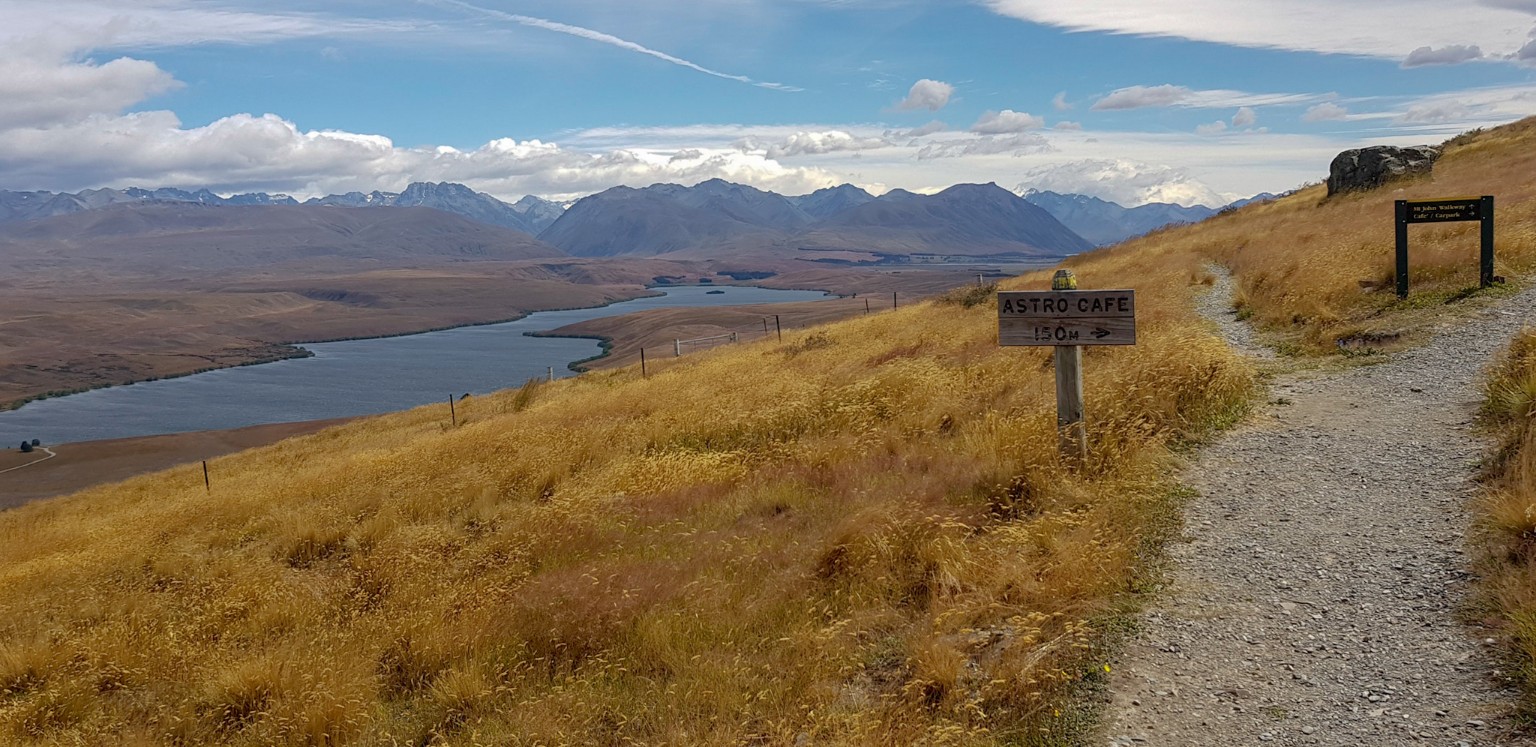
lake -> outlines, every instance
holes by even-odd
[[[0,413],[0,447],[35,438],[49,444],[232,428],[261,424],[368,415],[402,410],[468,393],[481,394],[520,385],[531,377],[544,377],[552,366],[558,378],[573,375],[567,364],[598,355],[602,349],[596,340],[528,337],[524,332],[547,331],[584,320],[663,308],[790,302],[831,298],[826,293],[730,286],[688,286],[655,289],[665,295],[633,300],[599,308],[538,312],[513,322],[475,326],[396,337],[301,345],[315,356],[102,389],[29,403],[17,410]]]

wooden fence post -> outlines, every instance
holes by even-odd
[[[450,410],[452,423],[455,428],[457,424],[456,417],[456,409],[453,395],[451,393],[448,397],[448,403],[450,406]]]
[[[782,329],[780,321],[780,317],[777,313],[774,316],[775,327],[778,341],[782,343]]]
[[[680,357],[681,353],[681,343],[680,339],[675,338],[674,343],[674,357]]]
[[[202,461],[203,472],[205,480],[205,492],[211,495],[211,481],[209,471],[208,462],[205,460]]]

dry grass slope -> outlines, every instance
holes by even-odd
[[[1133,580],[1147,534],[1170,513],[1169,444],[1233,420],[1249,398],[1253,374],[1210,335],[1190,306],[1202,258],[1144,247],[1083,258],[1078,272],[1094,286],[1135,286],[1143,298],[1143,345],[1088,354],[1095,461],[1079,476],[1057,463],[1048,352],[995,347],[995,310],[957,297],[688,359],[646,380],[633,367],[461,402],[459,428],[448,428],[440,406],[379,418],[214,461],[214,494],[204,495],[198,468],[183,468],[0,514],[0,742],[28,744],[797,744],[863,744],[1047,742],[1064,729],[1058,696],[1087,672],[1096,623]],[[1044,274],[1007,284],[1041,288]]]
[[[1241,311],[1274,337],[1283,351],[1299,354],[1337,353],[1340,347],[1356,352],[1410,343],[1445,312],[1446,306],[1508,292],[1508,286],[1478,292],[1478,229],[1476,223],[1436,224],[1410,227],[1411,296],[1400,302],[1394,294],[1393,200],[1491,194],[1496,197],[1497,273],[1517,281],[1536,269],[1536,168],[1536,117],[1494,129],[1452,138],[1431,176],[1401,181],[1376,190],[1327,198],[1325,186],[1311,186],[1280,200],[1244,208],[1189,227],[1162,231],[1124,245],[1129,250],[1157,249],[1207,255],[1231,268],[1239,282]]]
[[[1529,329],[1516,337],[1501,359],[1491,367],[1485,387],[1483,418],[1496,434],[1497,447],[1484,466],[1485,487],[1478,508],[1483,543],[1480,568],[1486,605],[1491,613],[1504,622],[1513,657],[1528,694],[1522,709],[1528,717],[1536,717],[1536,618],[1536,421],[1536,331]]]
[[[1053,744],[1069,738],[1073,717],[1062,696],[1092,670],[1103,619],[1136,583],[1146,550],[1173,514],[1170,446],[1234,421],[1253,393],[1254,375],[1193,312],[1192,299],[1212,258],[1237,272],[1248,311],[1299,351],[1332,351],[1337,339],[1413,332],[1475,281],[1474,242],[1457,226],[1416,231],[1415,298],[1406,304],[1358,283],[1389,284],[1393,197],[1492,192],[1499,196],[1502,273],[1527,271],[1534,255],[1531,121],[1460,139],[1430,180],[1324,202],[1318,189],[1074,259],[1085,287],[1136,287],[1141,299],[1141,345],[1087,354],[1093,463],[1073,474],[1057,462],[1048,351],[997,348],[992,304],[967,305],[964,295],[685,359],[646,380],[630,367],[466,401],[455,429],[437,407],[374,419],[215,461],[215,492],[204,495],[199,470],[187,467],[0,514],[0,743],[386,745],[401,744]],[[1043,287],[1042,272],[1003,284],[1008,289]]]

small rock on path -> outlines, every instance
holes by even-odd
[[[1465,553],[1473,472],[1483,446],[1472,429],[1482,368],[1536,310],[1536,292],[1525,292],[1437,333],[1430,344],[1376,365],[1310,378],[1284,376],[1273,386],[1273,404],[1251,422],[1204,449],[1186,472],[1200,495],[1187,506],[1185,538],[1170,547],[1170,588],[1144,612],[1140,632],[1119,658],[1100,745],[1508,745],[1529,743],[1512,736],[1506,717],[1516,696],[1499,685],[1491,646],[1457,619],[1471,583]],[[1251,332],[1217,314],[1217,322],[1239,350],[1255,346]],[[1230,277],[1222,270],[1204,309],[1220,312],[1229,301]]]

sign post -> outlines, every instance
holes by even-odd
[[[1475,221],[1481,222],[1480,287],[1487,288],[1494,284],[1494,196],[1479,197],[1455,198],[1415,201],[1401,200],[1395,201],[1396,247],[1396,290],[1398,298],[1406,298],[1408,294],[1408,228],[1409,224]]]
[[[1051,292],[1002,292],[998,294],[999,342],[1001,346],[1053,346],[1055,361],[1059,443],[1063,456],[1080,464],[1086,463],[1087,453],[1082,367],[1082,345],[1132,345],[1136,343],[1134,290],[1078,290],[1076,276],[1069,270],[1059,270],[1053,279]]]

